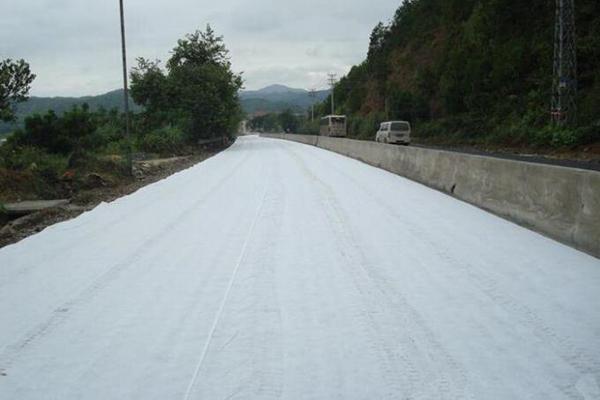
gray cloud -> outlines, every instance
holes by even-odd
[[[297,87],[325,87],[327,72],[345,73],[354,64],[364,59],[370,31],[377,22],[388,20],[399,5],[399,0],[252,0],[168,0],[125,0],[127,17],[128,61],[132,66],[136,57],[167,59],[178,38],[210,23],[217,32],[225,37],[225,41],[231,52],[233,66],[236,71],[243,71],[247,88],[254,89],[273,83],[281,83]],[[120,86],[120,49],[118,0],[44,0],[26,1],[8,0],[0,14],[0,58],[26,58],[38,76],[31,92],[36,95],[81,95],[102,93]]]

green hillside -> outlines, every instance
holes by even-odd
[[[265,88],[254,91],[244,91],[240,92],[240,99],[243,109],[247,114],[268,113],[278,113],[289,109],[295,113],[304,113],[314,103],[322,101],[329,95],[330,90],[317,91],[315,99],[311,98],[307,90],[290,88],[282,85],[272,85]]]
[[[5,134],[12,131],[21,125],[25,117],[37,113],[44,113],[47,111],[52,110],[60,115],[76,106],[88,104],[91,110],[95,111],[101,108],[109,110],[116,108],[121,111],[124,109],[123,102],[123,90],[115,90],[104,94],[96,96],[76,97],[31,97],[26,102],[18,104],[16,108],[18,120],[16,124],[0,123],[0,134]],[[130,102],[131,111],[137,112],[142,109],[131,101]]]
[[[240,91],[240,101],[244,112],[248,114],[265,113],[275,113],[290,109],[294,112],[299,113],[305,112],[308,107],[314,102],[324,100],[330,91],[318,91],[315,100],[310,98],[308,91],[300,89],[295,89],[280,85],[274,85],[266,88],[254,91]],[[108,110],[116,108],[123,111],[123,90],[115,90],[102,95],[81,97],[32,97],[26,102],[17,105],[17,112],[18,120],[16,124],[0,123],[0,135],[4,135],[14,130],[20,126],[26,116],[51,110],[60,115],[77,105],[88,104],[93,111],[103,108]],[[131,101],[130,106],[134,112],[138,112],[142,109]]]
[[[579,81],[579,99],[578,127],[559,129],[549,126],[550,111],[555,5],[553,1],[540,0],[411,0],[403,2],[388,25],[379,24],[372,32],[366,61],[352,68],[335,89],[337,112],[350,115],[350,136],[368,138],[373,135],[379,122],[386,119],[406,119],[415,122],[418,135],[427,140],[484,143],[500,143],[514,145],[569,146],[599,141],[600,101],[600,16],[598,0],[581,0],[577,2]],[[321,113],[327,113],[329,105],[326,101],[320,108]]]
[[[303,112],[305,109],[299,105],[291,103],[275,101],[271,101],[263,98],[249,98],[245,99],[241,99],[242,107],[246,113],[251,115],[259,113],[274,113],[281,112],[287,109],[291,109],[295,112]]]

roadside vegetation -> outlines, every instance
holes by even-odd
[[[283,132],[296,133],[307,133],[306,128],[310,122],[305,117],[305,116],[294,113],[290,108],[280,113],[272,113],[256,116],[250,119],[249,124],[250,129],[256,132],[277,133]]]
[[[165,70],[161,69],[158,61],[151,62],[141,58],[131,74],[131,94],[134,101],[143,108],[140,112],[131,114],[132,128],[132,146],[136,158],[167,157],[196,154],[210,140],[225,144],[232,138],[242,117],[237,94],[242,84],[241,77],[232,72],[223,40],[209,27],[204,31],[198,31],[178,41]],[[124,155],[128,146],[123,136],[125,129],[125,115],[117,110],[98,109],[93,111],[85,104],[59,114],[54,111],[29,116],[24,120],[23,127],[14,131],[0,147],[0,202],[34,199],[71,197],[81,190],[99,185],[113,185],[130,182],[133,178],[127,169]],[[14,104],[25,101],[35,76],[31,72],[27,62],[6,60],[0,63],[0,121],[10,122],[15,120]]]
[[[353,68],[335,86],[336,113],[348,115],[349,137],[372,140],[381,121],[399,119],[412,121],[417,140],[426,143],[455,144],[474,144],[523,147],[572,148],[586,146],[600,147],[600,21],[597,0],[582,0],[577,2],[578,35],[577,40],[579,87],[577,124],[567,127],[555,127],[550,122],[550,111],[555,3],[544,0],[523,1],[515,0],[414,0],[403,2],[389,24],[380,23],[373,30],[366,60]],[[330,98],[315,107],[319,116],[330,114]]]
[[[140,57],[131,75],[131,93],[135,102],[145,108],[141,118],[141,127],[144,131],[152,133],[152,145],[160,141],[159,137],[168,136],[167,146],[171,146],[178,138],[185,143],[222,137],[231,137],[238,128],[243,116],[238,95],[243,83],[241,76],[232,72],[228,54],[222,37],[217,36],[208,25],[205,31],[197,31],[179,40],[164,68],[160,66],[160,60],[152,61]]]

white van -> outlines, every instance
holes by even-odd
[[[409,145],[411,141],[411,126],[409,122],[405,121],[389,121],[381,124],[375,138],[376,142],[395,144],[400,144]]]

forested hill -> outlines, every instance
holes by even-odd
[[[298,113],[302,113],[316,101],[322,101],[329,95],[330,91],[326,90],[317,91],[313,100],[307,90],[290,88],[282,85],[272,85],[259,90],[249,91],[240,91],[239,95],[242,108],[244,112],[250,115],[258,113],[280,112],[288,110]],[[37,113],[44,113],[51,110],[60,115],[78,105],[88,104],[92,112],[102,108],[107,110],[116,109],[123,112],[123,90],[121,89],[95,96],[75,97],[31,97],[25,102],[17,105],[17,124],[0,123],[0,135],[10,132],[22,123],[25,117]],[[135,113],[141,111],[141,107],[131,101],[130,106]]]
[[[16,106],[16,112],[18,120],[17,125],[6,123],[0,123],[0,134],[12,131],[17,126],[21,124],[25,117],[36,113],[43,114],[52,109],[56,114],[60,115],[76,106],[80,106],[86,103],[90,108],[90,110],[95,111],[103,108],[107,110],[116,109],[123,111],[124,107],[123,94],[123,90],[121,89],[95,96],[75,97],[31,97],[26,101]],[[131,111],[137,112],[142,109],[131,101],[130,102]]]
[[[600,4],[597,0],[577,0],[577,20],[579,75],[579,129],[557,130],[548,126],[551,94],[555,1],[543,0],[406,0],[387,25],[380,24],[373,30],[366,60],[353,68],[339,83],[335,89],[337,112],[349,114],[351,136],[368,137],[380,120],[397,118],[420,122],[420,135],[426,137],[440,136],[444,139],[476,140],[547,145],[573,145],[598,140],[598,127],[600,104]],[[321,108],[325,113],[328,106],[325,102]]]
[[[315,97],[311,99],[309,91],[302,89],[297,89],[278,84],[255,90],[240,91],[240,99],[243,110],[249,115],[282,112],[286,110],[290,110],[296,113],[304,113],[308,107],[317,102],[322,101],[329,95],[330,90],[321,90],[314,93]]]

